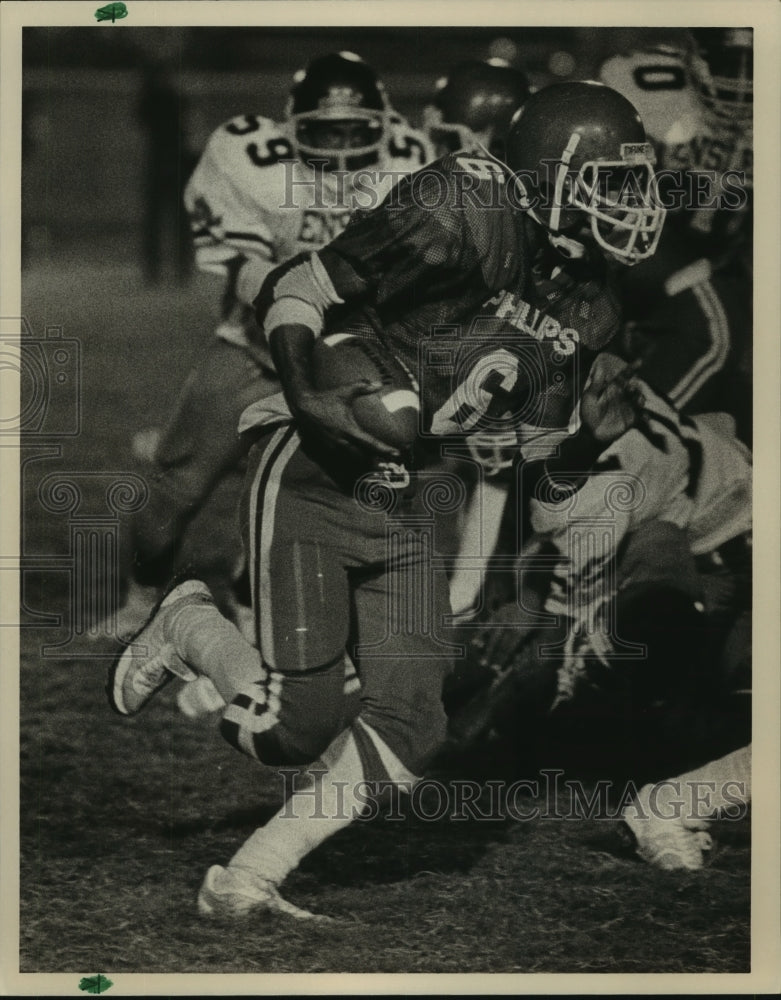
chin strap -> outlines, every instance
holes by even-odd
[[[584,245],[578,241],[569,237],[557,233],[547,232],[549,242],[556,250],[569,259],[582,259],[586,254],[586,250]]]

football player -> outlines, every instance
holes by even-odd
[[[661,630],[671,629],[675,606],[685,608],[693,620],[704,615],[734,619],[735,586],[726,580],[725,568],[741,562],[743,579],[749,578],[751,517],[751,454],[734,436],[734,424],[726,414],[706,414],[686,419],[637,376],[634,384],[643,397],[642,415],[635,426],[595,458],[589,476],[574,492],[559,485],[559,496],[532,500],[531,522],[534,530],[544,534],[560,558],[545,608],[551,613],[571,617],[573,642],[560,671],[557,702],[570,698],[579,679],[585,677],[587,656],[602,658],[618,635],[628,637],[630,617],[641,621],[637,629],[648,637],[655,624],[644,621],[655,601],[667,608],[667,620],[658,624]],[[664,664],[654,661],[659,673],[683,672],[685,625],[675,636],[679,649]],[[590,532],[592,525],[601,521],[611,526],[599,546]],[[707,575],[720,567],[715,587],[708,587]],[[643,668],[652,667],[653,647]],[[594,640],[604,643],[601,649],[594,649]],[[699,655],[689,650],[691,662]]]
[[[694,29],[660,45],[613,56],[602,65],[599,78],[627,96],[640,111],[666,178],[659,185],[672,210],[659,249],[652,262],[623,277],[627,324],[625,354],[644,359],[644,378],[688,414],[723,408],[727,398],[744,442],[750,441],[750,377],[752,296],[751,259],[753,160],[752,95],[753,42],[751,29]]]
[[[132,523],[135,576],[147,585],[164,583],[173,567],[188,565],[207,580],[221,608],[242,621],[247,618],[233,588],[241,561],[241,543],[235,521],[245,464],[244,448],[237,434],[239,416],[247,405],[278,388],[268,354],[247,336],[253,322],[250,304],[266,273],[296,253],[321,248],[343,230],[354,208],[377,203],[395,180],[432,159],[427,137],[413,130],[394,112],[374,71],[354,53],[338,52],[319,57],[295,76],[284,124],[253,114],[237,117],[219,127],[211,136],[187,186],[184,201],[190,217],[198,269],[216,275],[222,286],[221,317],[212,341],[187,378],[167,428],[154,448],[148,473],[149,501]],[[119,634],[127,633],[147,617],[157,591],[134,586],[119,619]]]
[[[667,43],[613,56],[600,68],[600,79],[629,97],[642,116],[650,138],[656,146],[661,169],[682,172],[681,180],[691,184],[684,193],[692,203],[677,203],[685,211],[679,220],[699,238],[700,251],[711,257],[722,254],[725,242],[745,224],[748,199],[740,196],[753,187],[753,153],[752,98],[753,42],[751,29],[694,29]],[[726,183],[728,195],[720,204],[705,195],[725,194]],[[693,203],[698,193],[704,205]]]
[[[438,156],[461,150],[478,153],[484,149],[500,159],[504,159],[504,139],[513,115],[529,96],[530,90],[528,79],[524,73],[504,60],[495,58],[484,61],[475,60],[459,64],[449,75],[438,80],[432,103],[424,109],[424,128]]]
[[[343,232],[321,250],[297,256],[270,273],[255,300],[258,328],[267,340],[284,392],[261,401],[245,414],[244,426],[255,433],[242,509],[260,648],[256,650],[219,612],[201,581],[187,581],[173,589],[138,639],[147,655],[122,654],[109,672],[109,695],[114,708],[128,716],[140,711],[175,675],[207,674],[227,703],[220,730],[233,747],[266,764],[322,763],[270,822],[253,834],[225,867],[212,866],[198,896],[201,913],[237,916],[261,908],[303,915],[279,897],[278,886],[308,852],[370,808],[367,798],[411,788],[444,742],[446,725],[441,686],[452,665],[452,650],[439,634],[450,607],[444,573],[430,569],[432,499],[426,453],[440,454],[440,442],[461,441],[484,420],[539,418],[558,383],[558,366],[573,354],[576,338],[595,350],[615,332],[614,300],[600,282],[587,279],[590,255],[608,255],[628,265],[654,254],[665,212],[652,201],[653,165],[642,124],[631,103],[611,89],[591,82],[548,87],[529,98],[510,125],[504,164],[485,156],[452,153],[398,182],[378,209],[355,215]],[[359,424],[352,402],[378,386],[368,381],[322,390],[311,382],[310,357],[321,332],[345,329],[343,310],[354,310],[348,328],[396,355],[420,385],[420,445],[413,461]],[[343,694],[346,656],[355,663],[361,682],[356,710],[350,711]],[[540,384],[521,348],[537,344],[543,345]],[[547,311],[551,302],[560,307],[559,318]]]
[[[623,726],[631,735],[615,766],[624,767],[643,742],[640,725],[656,727],[650,738],[658,743],[659,714],[652,714],[649,706],[702,713],[750,684],[751,452],[734,436],[734,423],[724,412],[685,417],[637,376],[637,368],[605,351],[591,371],[589,391],[615,391],[620,379],[631,376],[639,413],[633,427],[606,446],[583,432],[563,444],[559,454],[522,471],[529,481],[531,541],[523,549],[541,558],[519,562],[518,571],[526,570],[517,602],[497,610],[476,643],[472,666],[483,670],[483,689],[451,719],[451,734],[463,741],[476,739],[503,716],[516,724],[519,705],[545,719],[558,707],[557,722],[588,718],[588,710],[611,711],[613,755]],[[514,624],[515,604],[529,609],[539,594],[537,624],[522,628]],[[581,416],[588,421],[588,391],[582,399]],[[619,395],[618,424],[627,423]]]

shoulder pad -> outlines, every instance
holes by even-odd
[[[212,135],[205,149],[204,158],[224,169],[240,169],[273,166],[281,161],[294,158],[294,149],[282,126],[272,120],[255,115],[245,115],[236,117],[222,124]]]

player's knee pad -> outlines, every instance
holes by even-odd
[[[236,749],[269,766],[307,764],[316,761],[343,728],[344,666],[341,657],[337,662],[319,670],[306,673],[286,674],[270,670],[266,676],[238,693],[223,714],[220,729],[223,736]]]

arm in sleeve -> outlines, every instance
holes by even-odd
[[[581,424],[577,432],[564,439],[558,447],[556,453],[545,459],[534,463],[529,471],[530,481],[533,485],[535,496],[555,497],[559,501],[567,501],[585,485],[591,472],[608,446],[603,442],[598,441],[589,428]]]
[[[300,254],[273,270],[267,277],[253,302],[258,326],[270,345],[274,331],[286,327],[305,327],[315,336],[319,336],[323,329],[325,313],[329,307],[345,302],[337,292],[332,281],[317,254]]]
[[[381,204],[371,211],[356,212],[344,232],[318,253],[337,291],[346,300],[367,297],[379,307],[391,299],[403,300],[411,294],[418,300],[443,282],[465,280],[469,272],[479,265],[478,256],[465,221],[465,211],[458,201],[457,179],[453,173],[435,164],[403,178],[390,190]]]

